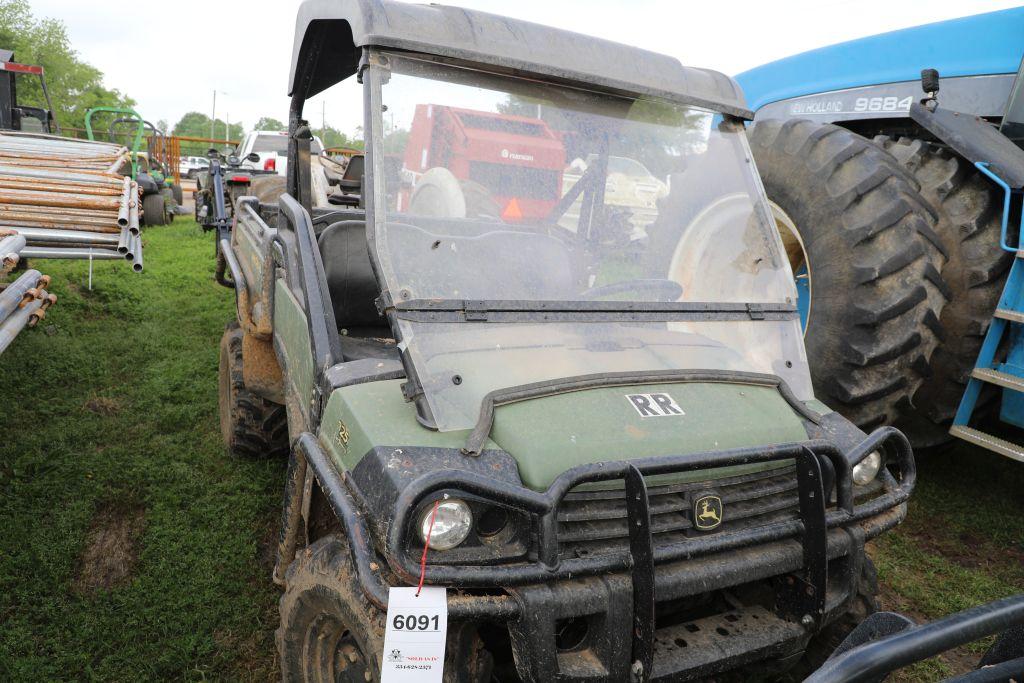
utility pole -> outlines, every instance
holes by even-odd
[[[215,138],[215,132],[214,127],[215,125],[216,97],[217,92],[214,88],[213,93],[213,102],[211,114],[211,121],[210,138],[213,139]]]
[[[326,124],[325,121],[325,116],[326,100],[322,100],[322,117],[321,138],[322,141],[325,137]]]

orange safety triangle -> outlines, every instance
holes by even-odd
[[[501,218],[506,221],[522,219],[523,215],[518,203],[517,199],[513,197],[509,201],[501,214]]]

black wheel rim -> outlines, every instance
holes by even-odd
[[[367,660],[359,643],[350,629],[332,614],[320,614],[307,627],[304,651],[307,664],[306,679],[323,683],[365,683],[373,679]]]

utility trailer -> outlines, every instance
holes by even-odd
[[[816,50],[756,68],[737,77],[757,111],[751,139],[753,153],[800,286],[807,345],[816,387],[827,403],[861,425],[896,424],[919,446],[935,445],[957,437],[1024,462],[1024,448],[980,430],[992,418],[1024,428],[1024,347],[1020,216],[1024,184],[1024,9],[1018,8],[896,31]]]
[[[399,646],[383,652],[386,633],[421,621],[387,619],[396,588],[444,588],[447,616],[443,669],[443,681],[599,681],[700,680],[726,672],[749,677],[813,671],[858,622],[877,608],[876,576],[863,544],[902,521],[916,475],[909,442],[889,426],[866,434],[814,398],[802,343],[792,274],[749,156],[743,122],[752,116],[734,82],[720,73],[684,67],[673,58],[595,38],[461,8],[371,0],[313,1],[300,6],[293,50],[287,188],[274,202],[246,196],[216,237],[219,280],[234,290],[236,310],[220,344],[220,418],[225,445],[234,456],[289,458],[274,578],[284,589],[276,639],[283,680],[373,681],[414,654]],[[443,145],[420,181],[438,169],[453,178],[406,204],[400,167],[419,104],[498,113],[524,101],[572,133],[573,156],[593,161],[548,210],[525,217],[474,214]],[[302,114],[307,99],[350,77],[363,84],[366,171],[351,179],[344,205],[317,201],[311,131]],[[630,158],[673,179],[642,248],[625,254],[602,239],[629,220],[606,199],[611,158]],[[579,202],[576,223],[566,228],[564,215]]]

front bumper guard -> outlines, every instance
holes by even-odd
[[[544,493],[463,471],[429,472],[409,484],[399,495],[386,541],[386,560],[401,580],[415,584],[421,570],[403,548],[413,509],[433,494],[455,491],[476,495],[539,518],[537,562],[490,566],[426,566],[424,582],[466,588],[523,585],[621,571],[632,572],[633,631],[631,676],[636,680],[649,680],[653,668],[656,591],[655,565],[798,538],[802,546],[802,568],[798,575],[800,583],[786,602],[793,617],[810,632],[820,627],[825,616],[828,568],[828,531],[874,518],[907,502],[916,481],[916,467],[908,440],[898,429],[880,428],[846,454],[833,443],[821,440],[782,445],[587,464],[563,472]],[[781,461],[794,460],[798,479],[799,519],[655,547],[652,538],[645,476]],[[559,559],[557,512],[562,497],[579,484],[622,479],[625,486],[629,549],[587,558]],[[311,433],[301,434],[294,449],[313,468],[316,478],[347,532],[360,583],[369,600],[386,610],[388,589],[378,570],[367,526],[339,472]],[[521,605],[509,595],[470,595],[459,593],[449,595],[449,615],[453,618],[511,619],[520,616]],[[885,493],[860,505],[854,505],[852,468],[874,450],[882,450],[899,469],[899,481],[883,470]],[[836,508],[827,510],[827,495],[835,484]]]

